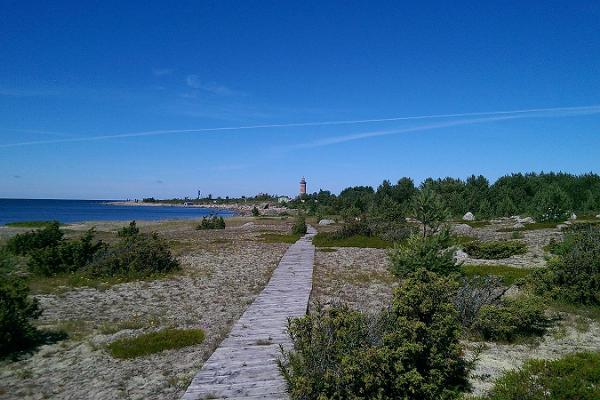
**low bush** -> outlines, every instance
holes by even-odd
[[[297,235],[305,235],[307,232],[307,228],[305,216],[302,214],[298,214],[292,227],[292,234]]]
[[[470,257],[481,259],[501,259],[510,257],[514,255],[525,254],[527,251],[527,246],[524,242],[518,241],[488,241],[486,242],[474,241],[463,245],[464,250]]]
[[[199,230],[225,229],[226,225],[224,220],[223,217],[212,216],[210,217],[203,217],[202,221],[201,222],[195,229]]]
[[[117,236],[121,238],[129,237],[134,236],[140,233],[140,231],[136,224],[136,220],[134,220],[130,222],[128,226],[122,228],[117,232]]]
[[[108,348],[112,356],[116,358],[125,359],[133,358],[147,355],[171,349],[177,349],[202,343],[205,338],[205,334],[203,330],[199,329],[166,329],[159,331],[145,334],[132,338],[126,338],[120,339],[109,344]]]
[[[440,278],[435,274],[423,270],[406,278],[395,292],[391,309],[374,316],[369,316],[344,306],[335,306],[326,310],[321,308],[305,317],[291,320],[287,326],[294,346],[291,351],[284,351],[280,365],[291,399],[397,399],[401,398],[430,399],[456,399],[467,387],[467,363],[462,359],[463,350],[459,342],[460,326],[451,298],[455,285],[449,280]]]
[[[496,381],[488,395],[477,399],[484,400],[595,400],[600,398],[600,353],[577,353],[567,355],[557,360],[529,360],[520,369],[506,373]]]
[[[41,229],[34,231],[15,235],[6,242],[6,249],[10,252],[16,255],[26,255],[35,250],[58,245],[63,239],[63,233],[59,228],[60,224],[56,221],[53,221]]]
[[[97,253],[105,247],[104,243],[100,242],[94,242],[94,230],[91,229],[85,233],[83,237],[77,240],[61,241],[54,245],[32,250],[28,264],[29,270],[36,275],[49,276],[61,273],[78,271],[82,269],[86,266],[93,260]]]
[[[5,226],[13,227],[30,228],[44,228],[53,224],[55,222],[53,221],[20,221],[18,222],[14,222],[6,223]]]
[[[551,250],[559,254],[549,260],[547,268],[536,272],[531,279],[533,285],[538,293],[547,295],[555,299],[577,304],[600,305],[600,227],[592,225],[573,227],[565,235],[564,242],[555,245]]]
[[[463,327],[470,328],[475,320],[478,316],[480,311],[483,306],[495,305],[499,304],[502,297],[508,289],[497,276],[479,276],[477,275],[469,278],[461,278],[460,285],[453,299],[453,303],[458,311],[460,320]]]
[[[260,212],[256,206],[254,206],[252,210],[252,214],[254,217],[258,217],[260,214]]]
[[[411,236],[406,242],[397,245],[388,252],[391,272],[398,277],[403,277],[422,268],[439,274],[446,275],[457,272],[461,264],[457,264],[454,258],[454,252],[452,239],[447,229],[443,229],[439,234],[424,236],[417,234]]]
[[[462,273],[467,277],[471,277],[491,275],[499,278],[503,284],[509,286],[517,283],[526,281],[526,278],[530,276],[536,269],[520,268],[503,265],[462,265]]]
[[[41,315],[41,311],[36,300],[28,299],[29,289],[23,280],[5,276],[0,277],[0,357],[5,356],[13,352],[24,350],[36,343],[39,338],[39,333],[31,322],[36,319]]]
[[[95,258],[93,262],[85,270],[93,276],[114,276],[119,275],[134,278],[166,273],[179,269],[179,264],[176,259],[172,255],[166,242],[155,233],[151,234],[138,234],[131,236],[122,238],[119,242],[109,247],[104,247]]]
[[[541,299],[533,296],[523,296],[513,299],[505,299],[499,304],[495,304],[485,305],[481,307],[478,314],[473,323],[473,331],[479,334],[486,340],[501,341],[513,341],[520,337],[536,336],[544,333],[549,321],[545,315],[545,306]]]

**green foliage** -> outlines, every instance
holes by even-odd
[[[285,243],[292,244],[301,238],[301,235],[295,234],[281,234],[269,233],[265,233],[260,236],[261,240],[267,243]]]
[[[517,282],[522,281],[530,275],[535,269],[518,268],[504,265],[462,265],[462,271],[466,277],[470,277],[491,275],[499,277],[505,285],[509,286],[514,284]]]
[[[67,272],[72,272],[80,270],[90,263],[99,251],[106,246],[101,242],[94,242],[94,229],[92,228],[85,233],[79,240],[60,241],[53,245],[33,250],[30,253],[30,258],[28,264],[29,269],[33,274],[45,276],[49,276]]]
[[[600,398],[600,353],[576,353],[567,355],[557,360],[528,360],[520,370],[507,372],[495,382],[494,386],[488,395],[478,399],[486,400],[595,400]]]
[[[32,321],[41,315],[41,311],[36,300],[31,300],[28,298],[29,290],[25,282],[20,279],[2,276],[0,280],[0,357],[5,356],[13,352],[23,350],[33,345],[39,338],[39,333],[32,324]]]
[[[128,359],[156,353],[166,350],[181,348],[199,344],[203,342],[205,338],[205,334],[203,330],[199,329],[165,329],[160,331],[145,334],[132,338],[126,338],[120,339],[111,343],[107,346],[113,357],[123,359]]]
[[[488,241],[484,242],[476,241],[464,244],[463,249],[470,257],[481,259],[501,259],[510,257],[514,255],[525,254],[527,251],[527,246],[524,242],[512,240],[514,241]]]
[[[256,206],[254,206],[252,210],[252,216],[257,217],[260,215],[260,212]]]
[[[559,255],[548,260],[548,268],[536,272],[532,278],[532,282],[538,293],[546,294],[555,299],[577,304],[600,305],[600,227],[589,224],[575,226],[566,232],[564,241],[559,245],[554,245],[551,249]]]
[[[139,234],[122,238],[118,243],[109,247],[103,249],[86,269],[89,274],[93,276],[115,276],[142,277],[157,274],[163,274],[179,269],[179,263],[172,255],[166,242],[155,233],[152,234]]]
[[[57,245],[63,239],[63,233],[59,228],[59,224],[57,221],[53,221],[41,229],[34,231],[15,235],[7,241],[6,248],[9,252],[18,255],[26,255],[35,250]]]
[[[203,217],[202,221],[201,222],[195,229],[199,230],[225,229],[226,225],[224,220],[223,217],[212,216],[210,217]]]
[[[139,229],[136,224],[135,220],[134,220],[130,222],[128,226],[121,228],[117,233],[118,237],[122,238],[134,236],[140,233]]]
[[[533,204],[537,221],[546,222],[550,221],[555,222],[566,220],[570,216],[571,201],[565,191],[556,184],[553,184],[536,193],[533,199]]]
[[[459,342],[460,326],[455,309],[450,300],[455,286],[452,282],[422,270],[406,279],[395,292],[391,309],[373,317],[351,310],[345,306],[335,306],[326,310],[321,308],[305,317],[290,321],[288,329],[294,345],[292,351],[284,351],[280,366],[292,399],[397,399],[401,398],[436,399],[456,399],[467,386],[467,363],[462,359],[463,350]]]
[[[532,296],[523,296],[513,299],[506,299],[497,305],[486,305],[482,306],[476,319],[473,324],[473,331],[478,332],[485,340],[504,341],[514,341],[516,338],[521,337],[541,335],[545,330],[548,325],[548,320],[545,315],[545,305],[539,298]]]
[[[296,216],[294,223],[292,227],[292,234],[297,235],[303,235],[307,233],[307,229],[306,220],[304,214],[300,213]]]
[[[449,212],[444,203],[442,197],[438,194],[429,186],[425,186],[412,200],[412,216],[422,224],[423,236],[425,236],[429,233],[434,233],[438,231],[442,223],[446,221],[449,216]]]
[[[443,229],[439,234],[425,236],[417,235],[413,235],[405,242],[396,245],[388,254],[391,272],[398,277],[403,277],[420,269],[425,269],[443,275],[451,274],[458,271],[460,266],[454,259],[453,241],[447,229]]]
[[[390,242],[382,239],[376,236],[354,235],[353,236],[341,237],[337,236],[334,232],[320,232],[313,238],[313,244],[317,247],[346,247],[369,248],[378,248],[380,249],[389,248],[394,245]]]

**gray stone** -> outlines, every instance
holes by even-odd
[[[600,214],[599,214],[595,216],[596,218],[600,219]]]
[[[462,219],[466,221],[474,221],[475,219],[475,217],[473,213],[471,212],[467,212],[463,217]]]
[[[454,258],[457,262],[461,262],[464,261],[469,257],[467,253],[460,249],[459,249],[455,252],[454,257]]]
[[[453,227],[453,232],[458,235],[468,235],[472,233],[473,229],[472,227],[466,224],[458,224]]]
[[[512,226],[515,229],[521,229],[525,227],[526,226],[522,223],[518,222]]]
[[[577,219],[577,215],[574,213],[572,213],[570,217],[570,220],[575,220]]]
[[[518,218],[517,221],[518,223],[525,224],[530,224],[535,222],[533,218],[531,217],[526,217],[524,218]]]
[[[318,225],[330,225],[335,223],[336,222],[330,219],[323,219],[318,222]]]

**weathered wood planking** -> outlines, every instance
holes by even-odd
[[[286,331],[287,318],[305,315],[312,286],[312,276],[315,252],[312,239],[316,231],[309,226],[309,233],[290,247],[283,256],[266,287],[236,323],[227,337],[206,362],[192,381],[182,399],[186,400],[217,399],[288,399],[284,381],[280,374],[276,361],[280,354],[279,345],[289,347],[291,343]]]

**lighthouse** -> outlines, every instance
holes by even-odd
[[[306,195],[306,188],[307,186],[306,181],[304,177],[303,176],[300,182],[299,195],[301,196]]]

